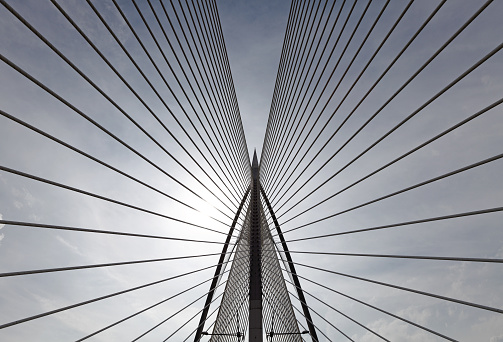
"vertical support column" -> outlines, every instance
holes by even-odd
[[[250,234],[250,260],[249,297],[249,342],[263,342],[262,321],[262,289],[261,266],[261,246],[262,242],[261,235],[260,200],[259,168],[255,150],[253,158],[252,167],[251,201],[250,200],[251,211]]]

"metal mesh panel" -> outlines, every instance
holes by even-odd
[[[269,229],[262,205],[260,205],[262,247],[261,260],[263,308],[263,330],[269,334],[273,328],[274,333],[290,333],[286,335],[274,335],[274,341],[283,342],[301,342],[302,340],[297,322],[279,263],[279,257],[275,249],[275,245]],[[238,238],[235,260],[232,264],[228,280],[212,333],[217,334],[230,334],[228,335],[212,335],[209,342],[232,342],[237,341],[236,332],[246,333],[247,329],[249,309],[249,277],[250,267],[249,263],[250,249],[250,225],[251,209],[249,205],[242,229]]]
[[[278,258],[275,249],[275,245],[270,232],[264,212],[261,209],[262,229],[262,265],[263,293],[264,329],[269,332],[273,329],[274,333],[297,333],[289,335],[274,335],[274,341],[297,342],[302,341],[296,319],[281,270]]]
[[[248,209],[245,220],[238,238],[235,259],[232,264],[225,290],[212,334],[236,334],[238,330],[238,319],[239,321],[239,330],[242,334],[247,326],[248,316],[248,307],[249,257],[249,237],[250,215],[250,207]],[[234,336],[211,335],[210,342],[235,342],[238,337]]]

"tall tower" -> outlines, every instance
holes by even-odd
[[[274,341],[302,342],[301,334],[282,272],[280,262],[295,280],[296,276],[285,241],[281,241],[282,250],[280,250],[272,235],[271,228],[275,228],[282,239],[282,234],[265,192],[260,183],[260,168],[255,150],[252,162],[250,184],[244,195],[228,234],[225,246],[230,245],[229,249],[234,255],[214,326],[210,332],[203,330],[208,314],[208,310],[222,274],[225,273],[225,262],[228,249],[224,247],[202,314],[194,342],[200,342],[203,335],[211,335],[209,342],[224,342],[232,341],[237,337],[240,342],[246,334],[246,340],[254,342],[263,342],[265,335],[274,336]],[[235,242],[230,241],[242,209],[247,211]],[[265,202],[271,216],[274,220],[274,226],[270,226],[261,201]],[[313,341],[317,341],[316,335],[312,335]],[[286,259],[281,255],[287,253]],[[302,301],[301,306],[307,305]]]
[[[251,196],[250,206],[251,210],[250,215],[250,262],[249,291],[249,341],[258,342],[263,342],[262,325],[262,282],[261,259],[262,236],[261,235],[262,228],[261,224],[259,170],[256,151],[254,151],[252,166],[252,173]]]

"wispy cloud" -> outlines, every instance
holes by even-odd
[[[85,256],[85,254],[81,252],[79,248],[76,246],[72,244],[59,235],[57,235],[56,238],[58,241],[76,254],[80,255],[81,256]]]
[[[32,195],[28,189],[24,187],[20,189],[15,187],[12,188],[12,193],[15,199],[14,204],[17,209],[20,209],[24,207],[24,206],[33,207],[34,204],[36,200],[34,196]]]
[[[503,334],[500,334],[502,335],[491,337],[489,341],[490,342],[502,342],[503,340]]]

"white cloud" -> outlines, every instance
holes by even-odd
[[[85,256],[79,249],[78,247],[72,244],[60,236],[59,235],[56,237],[58,241],[70,249],[76,254],[80,255],[81,256]]]
[[[16,199],[15,199],[13,203],[16,208],[20,209],[26,206],[29,207],[33,207],[36,202],[36,198],[24,187],[22,189],[14,188],[12,188],[12,193]]]
[[[503,333],[502,335],[496,336],[490,338],[490,342],[502,342],[503,340]]]

